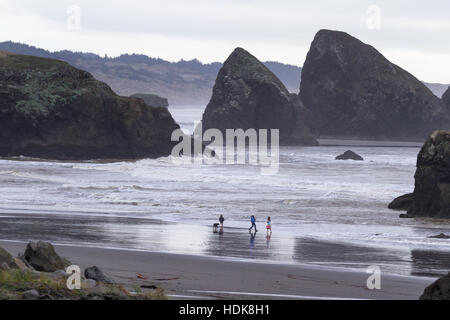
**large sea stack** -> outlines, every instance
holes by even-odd
[[[401,217],[425,217],[450,218],[450,131],[435,131],[422,148],[419,154],[417,164],[417,168],[415,176],[415,189],[412,198],[409,194],[410,203],[405,208],[409,212]]]
[[[230,56],[224,64],[218,75],[213,91],[213,95],[203,115],[203,129],[207,130],[213,128],[218,129],[224,133],[228,129],[280,129],[280,145],[317,145],[317,142],[303,122],[301,117],[303,105],[296,95],[292,95],[272,72],[253,56],[242,48],[237,48]]]
[[[98,158],[107,159],[133,159],[147,157],[157,157],[169,155],[172,149],[171,134],[175,129],[179,128],[166,108],[155,108],[147,105],[140,99],[122,97],[118,96],[105,84],[94,79],[89,73],[77,69],[64,62],[56,60],[0,52],[0,156],[27,156],[54,159],[67,159],[78,160]]]
[[[320,30],[312,43],[303,68],[300,95],[305,107],[311,111],[310,127],[314,134],[321,137],[332,137],[412,141],[424,141],[432,131],[440,129],[449,129],[449,109],[424,84],[409,73],[389,61],[374,48],[343,32],[324,30]]]

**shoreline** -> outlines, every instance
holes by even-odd
[[[408,276],[382,275],[382,289],[372,291],[367,289],[366,283],[369,276],[365,271],[348,271],[293,264],[269,263],[250,261],[221,259],[216,257],[156,252],[134,251],[119,249],[107,249],[77,246],[55,245],[57,253],[83,268],[95,265],[99,267],[111,276],[119,283],[129,287],[145,285],[154,285],[164,288],[170,299],[249,299],[253,300],[272,299],[292,299],[296,300],[309,299],[341,300],[342,299],[417,300],[425,288],[433,282],[435,278]],[[26,243],[0,240],[0,246],[14,255],[24,251]],[[136,273],[141,274],[149,280],[138,280]]]

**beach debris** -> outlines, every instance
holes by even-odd
[[[140,279],[144,280],[148,280],[148,278],[147,278],[141,274],[140,273],[136,273],[137,278]]]
[[[433,236],[428,237],[428,238],[433,239],[450,239],[450,236],[443,233],[441,233],[441,234]]]
[[[178,277],[175,277],[171,278],[166,278],[154,279],[157,281],[170,281],[177,280],[180,278]]]
[[[449,274],[439,279],[425,289],[423,294],[420,298],[420,300],[450,300],[450,272]]]
[[[35,269],[38,271],[50,272],[54,272],[58,270],[61,270],[70,265],[69,261],[59,256],[51,243],[39,241],[40,242],[30,242],[27,246],[24,255],[25,260]]]
[[[143,289],[149,289],[154,290],[158,289],[156,286],[152,285],[141,285],[140,287]]]
[[[365,160],[361,156],[350,150],[348,150],[343,154],[336,157],[335,160],[348,160],[361,161]]]
[[[107,284],[114,284],[115,282],[113,280],[103,273],[103,271],[96,266],[94,266],[85,269],[85,275],[86,279],[90,279]]]

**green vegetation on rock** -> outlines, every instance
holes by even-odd
[[[17,55],[4,52],[0,57],[0,156],[17,156],[21,155],[57,159],[95,159],[99,158],[118,159],[132,159],[148,157],[159,157],[169,155],[172,149],[171,134],[178,127],[167,109],[151,107],[140,100],[117,96],[106,84],[96,80],[89,73],[75,68],[64,62],[45,58]]]

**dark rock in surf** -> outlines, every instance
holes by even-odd
[[[108,159],[133,159],[149,157],[153,158],[170,155],[175,142],[171,142],[171,135],[174,130],[179,128],[166,108],[155,108],[147,105],[140,99],[117,96],[107,85],[93,78],[89,73],[77,69],[62,61],[0,52],[0,156],[25,156],[63,160]]]
[[[433,236],[427,237],[430,239],[450,239],[450,236],[443,233],[441,233],[441,234]]]
[[[399,197],[395,199],[389,204],[388,208],[394,210],[404,211],[408,211],[411,207],[413,203],[414,199],[414,197],[413,193],[411,193]]]
[[[424,84],[409,73],[389,61],[374,48],[343,32],[322,30],[317,33],[312,44],[302,71],[300,97],[306,107],[311,113],[311,121],[307,123],[314,134],[325,138],[330,137],[394,140],[424,141],[432,131],[439,129],[450,129],[450,115],[449,108],[427,88]]]
[[[423,294],[420,298],[420,300],[450,300],[450,272],[449,274],[439,279],[435,282],[425,289]]]
[[[268,68],[249,53],[243,49],[237,47],[224,64],[217,77],[213,91],[213,95],[203,115],[203,130],[218,129],[223,133],[228,129],[241,129],[245,130],[252,129],[280,129],[280,145],[318,145],[318,143],[310,133],[302,118],[302,111],[303,105],[296,95],[290,94],[283,84]]]
[[[413,202],[406,215],[400,216],[409,218],[416,217],[450,218],[450,131],[435,131],[423,146],[418,156],[417,167],[415,175],[415,188],[413,196]]]
[[[361,161],[365,160],[361,156],[350,150],[348,150],[343,154],[336,157],[335,160],[350,160]]]

